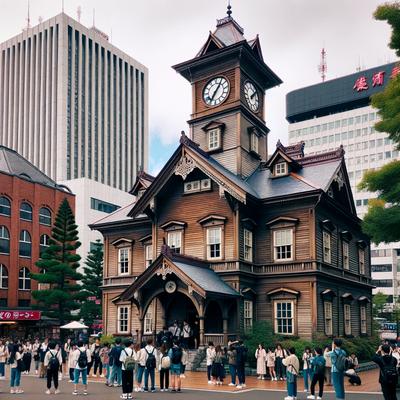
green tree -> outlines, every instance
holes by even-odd
[[[363,231],[370,236],[372,241],[377,244],[381,242],[389,243],[400,240],[400,197],[400,161],[396,160],[387,164],[378,170],[368,171],[359,185],[359,189],[377,193],[377,199],[369,201],[368,211],[363,220]],[[373,106],[378,109],[381,120],[375,124],[375,130],[382,132],[386,132],[400,150],[400,73],[395,76],[392,76],[384,91],[373,96],[371,100]],[[400,2],[382,4],[375,10],[374,17],[378,20],[385,21],[393,28],[389,47],[395,50],[397,55],[400,56]]]
[[[378,317],[383,313],[385,305],[387,302],[388,298],[385,294],[381,292],[377,292],[373,297],[373,315],[374,317]]]
[[[97,240],[95,245],[88,254],[85,264],[82,282],[82,300],[80,312],[80,316],[85,322],[89,326],[93,324],[94,320],[101,319],[102,307],[102,290],[101,290],[103,274],[103,249],[100,240]]]
[[[80,286],[77,282],[81,279],[81,274],[76,271],[79,266],[80,256],[75,253],[79,246],[77,227],[73,213],[67,199],[64,199],[61,204],[57,213],[52,231],[49,247],[41,254],[41,258],[36,263],[41,272],[36,274],[31,274],[31,278],[35,280],[40,284],[39,289],[32,292],[32,296],[37,302],[37,308],[43,311],[44,315],[58,320],[60,325],[73,319],[71,312],[75,310],[79,309]]]

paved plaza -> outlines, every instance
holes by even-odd
[[[274,400],[283,399],[286,395],[285,386],[284,382],[257,381],[253,376],[248,379],[248,387],[244,390],[237,390],[224,385],[219,387],[208,385],[204,381],[204,373],[189,373],[183,383],[183,389],[182,393],[162,393],[158,391],[155,393],[139,393],[134,396],[135,399],[172,399],[176,397],[180,397],[185,400],[203,400],[206,395],[208,399],[223,400],[241,399],[246,400],[256,400],[267,399]],[[64,380],[60,383],[61,393],[55,397],[60,400],[86,397],[85,398],[98,400],[119,399],[121,392],[120,388],[109,388],[105,386],[103,382],[99,380],[89,380],[88,395],[84,396],[81,394],[77,396],[72,396],[73,385]],[[22,376],[22,386],[25,392],[21,395],[9,394],[8,380],[0,381],[0,393],[1,400],[15,399],[17,397],[27,398],[30,400],[41,400],[45,398],[54,396],[45,395],[46,383],[44,379],[40,379],[32,376]],[[359,387],[346,386],[347,393],[346,398],[353,400],[380,400],[384,398],[379,392],[379,386],[377,383],[377,370],[360,374],[364,383]],[[335,396],[332,392],[333,388],[328,386],[323,398],[329,400],[334,400]],[[306,394],[301,390],[303,389],[302,380],[299,379],[299,389],[298,400],[306,400]]]

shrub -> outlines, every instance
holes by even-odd
[[[101,336],[100,341],[101,345],[114,344],[115,340],[115,338],[111,334],[109,335],[105,335]]]

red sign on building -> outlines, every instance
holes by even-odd
[[[36,321],[41,319],[41,311],[33,311],[29,310],[25,311],[17,310],[0,310],[0,321]]]

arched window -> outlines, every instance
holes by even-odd
[[[39,211],[39,223],[43,225],[51,226],[51,212],[48,208],[44,207],[41,207]]]
[[[10,238],[8,229],[4,226],[0,226],[0,253],[7,254],[11,253],[10,252]]]
[[[11,216],[11,203],[8,198],[7,198],[3,196],[1,197],[0,198],[0,214],[2,215]]]
[[[42,255],[42,254],[45,250],[50,244],[50,236],[46,234],[44,234],[40,236],[40,255]]]
[[[23,229],[20,233],[19,250],[19,255],[22,257],[31,257],[31,252],[32,248],[31,237],[28,231],[24,230]]]
[[[32,208],[29,203],[23,202],[20,207],[20,218],[23,220],[32,221]]]
[[[4,264],[0,264],[0,289],[7,289],[8,287],[8,271]]]
[[[29,269],[25,267],[22,267],[19,271],[19,290],[30,290],[31,288],[31,282]]]

